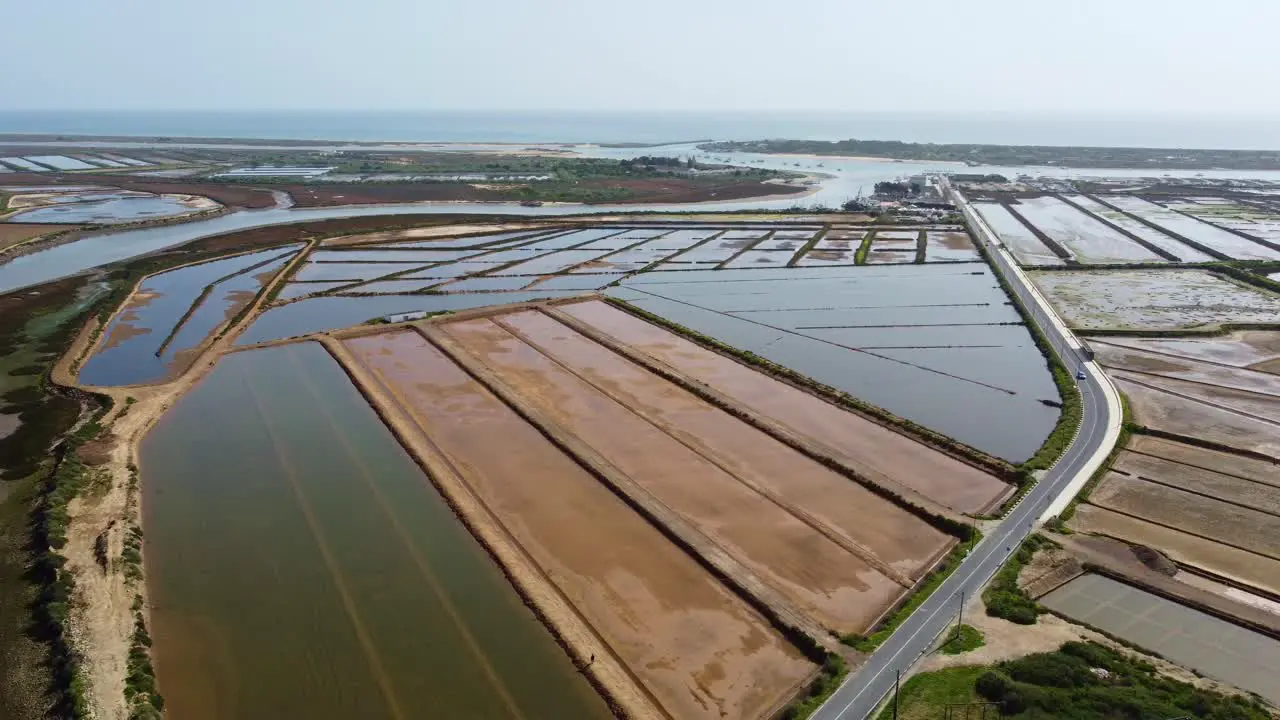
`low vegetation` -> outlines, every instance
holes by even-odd
[[[985,645],[985,637],[978,629],[966,624],[962,624],[951,629],[940,647],[941,653],[949,655],[957,655],[977,649]]]
[[[1053,542],[1037,534],[1030,536],[1021,544],[997,573],[983,594],[987,614],[1019,624],[1032,625],[1045,610],[1018,586],[1018,577],[1024,565],[1029,562],[1038,549],[1048,546],[1054,546]]]
[[[824,662],[820,673],[809,685],[802,696],[785,709],[781,715],[781,720],[803,720],[811,716],[840,686],[849,670],[845,660],[831,653]]]
[[[1002,717],[1053,718],[1064,720],[1106,720],[1114,718],[1207,718],[1213,720],[1269,720],[1272,716],[1261,702],[1241,696],[1228,696],[1159,675],[1151,664],[1096,643],[1068,642],[1055,652],[1034,654],[988,667],[953,668],[912,678],[901,689],[897,716],[906,720],[944,717],[949,704],[963,715],[966,704],[972,714],[981,717],[981,708],[970,704],[985,703]],[[880,720],[888,720],[895,716],[892,703],[880,714]]]

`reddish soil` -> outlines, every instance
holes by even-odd
[[[659,532],[513,411],[418,334],[404,331],[345,340],[344,345],[372,372],[440,452],[449,458],[466,482],[647,691],[673,718],[760,717],[778,705],[808,673],[812,666],[759,616]]]
[[[794,450],[760,430],[629,361],[545,315],[531,310],[503,315],[495,320],[577,375],[726,470],[816,526],[864,550],[861,554],[914,580],[926,572],[954,539],[889,501]]]
[[[384,184],[357,184],[281,185],[272,187],[290,193],[298,207],[312,207],[433,201],[476,202],[499,202],[519,199],[514,194],[499,190],[458,183]],[[581,183],[582,189],[624,189],[635,194],[624,203],[648,203],[657,202],[684,203],[803,193],[809,188],[751,181],[712,186],[681,178],[655,179],[610,179],[586,180]]]
[[[1010,492],[1010,486],[993,475],[913,439],[789,385],[599,301],[591,301],[557,306],[565,313],[707,385],[755,413],[774,420],[826,448],[831,455],[875,483],[884,477],[890,484],[904,486],[962,512],[984,512]]]
[[[1247,586],[1255,587],[1273,595],[1280,595],[1280,561],[1255,553],[1229,546],[1090,504],[1081,504],[1070,524],[1071,528],[1079,532],[1100,534],[1133,543],[1158,549],[1179,563],[1206,571],[1212,575],[1224,577]]]
[[[521,399],[587,444],[678,516],[701,530],[710,540],[823,625],[841,631],[864,632],[904,589],[857,556],[770,500],[753,490],[717,465],[582,380],[490,320],[483,318],[440,324],[443,331],[504,381]]]
[[[1126,514],[1280,560],[1280,517],[1246,507],[1152,482],[1111,472],[1090,495],[1090,503]]]
[[[69,229],[73,229],[80,226],[74,225],[44,224],[0,223],[0,251],[38,236]]]

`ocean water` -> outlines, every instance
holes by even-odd
[[[778,111],[745,112],[573,111],[27,111],[0,111],[0,133],[21,133],[361,141],[671,143],[698,140],[745,140],[778,138],[830,140],[852,138],[919,142],[1250,149],[1280,149],[1280,117],[1138,116],[918,113],[874,113]]]

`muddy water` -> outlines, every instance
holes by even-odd
[[[158,381],[183,372],[192,360],[191,353],[227,320],[248,304],[265,283],[287,263],[295,250],[269,250],[172,270],[144,280],[130,299],[111,320],[96,351],[82,366],[79,377],[86,384],[105,386],[129,385]],[[205,295],[205,290],[211,283],[213,288]]]
[[[843,631],[863,631],[903,589],[851,553],[704,458],[570,373],[488,319],[445,324],[441,327],[475,357],[503,378],[521,397],[589,445],[674,512],[685,518],[765,581],[827,627]]]
[[[643,685],[675,717],[753,717],[766,710],[802,678],[809,666],[765,621],[566,455],[416,333],[402,332],[349,340],[345,343],[403,404],[435,444],[452,459],[470,485]],[[502,438],[502,452],[494,452],[493,438]]]
[[[172,718],[477,718],[606,717],[606,708],[580,675],[351,384],[337,363],[318,345],[307,344],[226,356],[212,374],[177,404],[145,440],[142,448],[149,582],[158,674]]]
[[[639,414],[717,462],[733,474],[812,515],[826,527],[870,549],[878,559],[913,578],[922,574],[953,539],[897,506],[805,456],[728,413],[705,402],[680,387],[658,377],[542,313],[529,311],[500,316],[497,322]]]
[[[560,306],[569,314],[703,382],[749,408],[829,447],[852,467],[864,469],[871,477],[884,476],[961,511],[981,511],[1009,492],[1010,487],[993,476],[874,423],[778,381],[762,379],[756,371],[596,300]]]

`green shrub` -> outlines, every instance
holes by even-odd
[[[1043,608],[1023,592],[1017,585],[1017,578],[1022,568],[1040,548],[1054,543],[1039,535],[1031,535],[1023,542],[999,571],[983,595],[986,611],[989,616],[1002,618],[1018,624],[1030,625],[1036,623],[1039,615],[1044,612]]]

